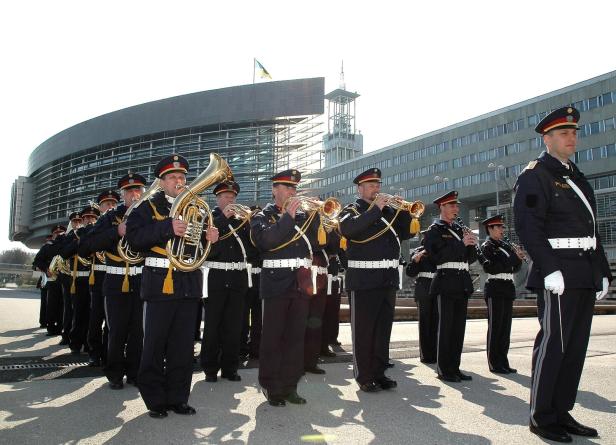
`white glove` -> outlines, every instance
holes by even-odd
[[[602,281],[602,291],[600,291],[596,293],[596,300],[600,300],[604,298],[607,295],[609,287],[609,283],[607,277],[604,277]]]
[[[565,289],[564,280],[563,276],[560,270],[559,270],[547,275],[544,279],[544,285],[545,289],[558,295],[562,295]]]

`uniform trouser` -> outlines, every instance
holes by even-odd
[[[122,380],[125,374],[129,379],[137,379],[143,346],[143,303],[139,294],[139,288],[132,292],[111,294],[105,297],[105,308],[108,329],[107,362],[105,368],[105,373],[109,381],[118,382]]]
[[[418,308],[418,324],[419,336],[420,356],[421,362],[436,362],[437,356],[437,346],[439,319],[437,299],[434,296],[416,297],[416,304]]]
[[[456,375],[459,371],[464,340],[466,321],[468,300],[465,296],[457,295],[439,295],[437,296],[438,302],[439,319],[437,353],[437,372],[441,375]]]
[[[318,359],[321,348],[321,340],[323,329],[323,317],[325,310],[327,298],[330,298],[326,294],[326,290],[321,290],[315,295],[310,295],[308,316],[307,320],[304,344],[304,365],[305,369],[310,369],[317,366]]]
[[[210,289],[207,297],[204,301],[204,309],[205,319],[200,360],[201,366],[206,374],[217,374],[220,369],[226,374],[231,374],[236,372],[239,366],[240,343],[243,315],[243,309],[246,289]]]
[[[90,313],[87,338],[90,357],[97,359],[105,359],[108,339],[108,327],[105,321],[105,300],[102,291],[102,282],[105,276],[99,277],[97,274],[96,279],[101,281],[90,288]]]
[[[380,288],[367,290],[350,291],[351,324],[353,341],[354,378],[360,384],[366,384],[374,381],[383,378],[389,357],[389,342],[394,316],[396,289],[390,288]]]
[[[63,302],[62,289],[60,283],[56,280],[54,281],[48,281],[47,286],[47,298],[46,317],[47,331],[51,334],[59,334],[62,330]]]
[[[260,348],[259,371],[259,384],[272,396],[276,397],[285,396],[295,391],[304,369],[303,359],[304,336],[306,329],[306,323],[308,315],[309,299],[297,291],[289,291],[285,298],[267,298],[263,300],[263,328]]]
[[[88,277],[80,277],[75,280],[76,293],[71,295],[72,310],[73,316],[72,325],[69,337],[71,350],[80,350],[82,346],[87,346],[87,334],[89,321],[90,303],[90,297],[88,281]]]
[[[555,294],[542,291],[537,295],[538,313],[540,324],[540,329],[536,338],[533,351],[530,408],[530,421],[537,426],[544,426],[568,420],[568,413],[574,406],[577,390],[583,367],[590,333],[595,300],[595,289],[567,289],[560,297]]]
[[[201,301],[200,301],[198,309],[196,313],[195,330],[194,341],[198,341],[202,339],[201,334],[201,324],[203,320],[203,305]]]
[[[39,324],[41,327],[45,327],[47,323],[47,317],[46,313],[47,309],[47,297],[48,291],[47,287],[40,287],[40,301],[39,320]]]
[[[512,319],[512,315],[513,299],[500,296],[485,298],[488,309],[487,355],[490,370],[499,369],[505,369],[509,368],[508,354],[510,343],[510,338]]]
[[[188,299],[177,299],[146,301],[143,306],[144,338],[142,355],[137,380],[141,395],[148,409],[159,408],[174,404],[187,403],[189,397],[192,378],[193,359],[194,322],[199,301],[196,297]]]
[[[332,285],[332,295],[328,295],[326,299],[326,304],[323,322],[323,332],[321,344],[321,350],[327,350],[328,345],[336,343],[339,332],[339,318],[341,298],[340,287],[338,282],[334,282]]]
[[[259,282],[253,274],[253,287],[249,288],[246,294],[244,308],[243,324],[242,329],[241,346],[240,348],[242,352],[249,353],[251,357],[258,357],[261,339],[262,323],[262,303],[259,294]]]
[[[73,319],[73,308],[72,304],[70,291],[71,283],[72,278],[68,275],[64,274],[59,274],[59,278],[62,291],[63,301],[62,335],[62,339],[69,340]]]

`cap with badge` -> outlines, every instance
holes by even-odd
[[[165,174],[173,172],[180,172],[185,174],[188,172],[189,166],[188,161],[182,156],[177,154],[173,154],[168,156],[161,159],[157,164],[154,169],[154,173],[157,178],[162,178]]]
[[[120,178],[118,182],[118,189],[122,190],[131,188],[140,187],[144,187],[146,184],[146,179],[141,175],[135,173],[129,172],[129,173]]]
[[[439,206],[450,203],[455,203],[459,204],[461,203],[458,199],[458,192],[454,190],[453,190],[437,198],[433,201],[433,203]]]
[[[76,220],[81,220],[81,216],[79,212],[71,212],[68,217],[69,221]]]
[[[291,169],[280,172],[276,174],[270,178],[272,181],[273,185],[283,184],[295,187],[298,185],[301,179],[301,172],[295,169]]]
[[[51,234],[62,233],[66,231],[66,227],[62,225],[54,225],[51,230]]]
[[[504,216],[500,214],[499,214],[492,216],[483,220],[482,223],[485,227],[494,226],[504,226]]]
[[[539,122],[535,128],[535,131],[540,134],[545,134],[554,129],[563,128],[569,128],[578,129],[578,122],[580,118],[580,114],[578,110],[570,106],[559,108],[550,113]]]
[[[112,190],[108,190],[100,193],[97,198],[97,202],[99,205],[106,201],[114,201],[115,203],[119,203],[120,198],[119,194],[116,191]]]
[[[96,208],[90,205],[88,205],[82,210],[80,214],[82,218],[85,217],[93,217],[98,218],[100,215],[100,211]]]
[[[377,168],[371,168],[357,175],[353,181],[355,184],[359,185],[365,182],[381,182],[381,170]]]
[[[229,192],[233,193],[236,195],[238,195],[240,191],[240,186],[234,181],[226,181],[219,183],[213,190],[213,194],[215,195],[219,195],[220,193]]]

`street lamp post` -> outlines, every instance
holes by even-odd
[[[502,165],[497,165],[493,163],[489,163],[487,168],[494,169],[495,173],[495,179],[496,201],[496,214],[499,214],[499,185],[500,171],[506,168]]]

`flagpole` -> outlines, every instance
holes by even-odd
[[[255,84],[255,70],[256,62],[256,58],[253,58],[253,79],[252,83]]]

